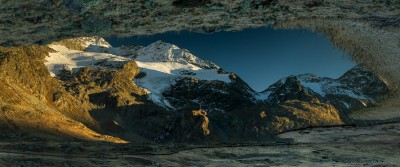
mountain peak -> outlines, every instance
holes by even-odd
[[[159,40],[155,42],[148,45],[147,47],[155,50],[168,49],[180,49],[179,47],[173,44],[167,42],[161,41],[163,40]]]
[[[306,74],[301,74],[296,76],[297,79],[303,82],[315,82],[320,80],[322,78],[316,74],[312,73],[304,73]]]
[[[220,67],[213,63],[199,58],[194,55],[187,50],[186,49],[182,49],[175,45],[159,40],[145,47],[138,50],[137,54],[136,61],[147,62],[174,62],[186,64],[192,64],[204,69],[220,69],[218,68]]]
[[[111,46],[104,38],[98,37],[79,37],[77,38],[67,39],[60,41],[52,43],[51,45],[58,45],[63,46],[69,49],[74,50],[83,51],[91,46],[95,46],[107,48],[110,48]]]
[[[357,77],[366,76],[370,76],[374,75],[372,71],[368,70],[367,68],[362,65],[356,65],[340,77],[339,79],[346,79],[350,77]]]

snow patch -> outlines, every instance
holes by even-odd
[[[188,51],[180,48],[174,45],[158,41],[146,47],[137,47],[124,49],[125,48],[114,48],[102,40],[96,41],[96,38],[86,38],[85,44],[88,50],[82,51],[72,50],[60,45],[52,45],[48,46],[57,51],[54,53],[50,53],[46,60],[45,64],[49,71],[53,77],[63,69],[67,69],[75,71],[83,67],[89,67],[112,68],[122,64],[124,61],[136,60],[137,64],[142,72],[146,73],[145,77],[135,80],[136,84],[145,89],[148,94],[148,98],[159,105],[171,109],[175,109],[167,100],[163,98],[162,93],[176,83],[177,80],[187,77],[195,78],[201,80],[220,80],[228,83],[231,82],[228,74],[222,74],[218,73],[219,67],[213,63],[201,59],[193,55]],[[128,53],[133,53],[129,58],[120,56]]]
[[[99,62],[107,62],[108,67],[112,67],[113,65],[118,66],[121,62],[130,61],[126,58],[105,53],[89,52],[72,50],[60,45],[50,45],[49,47],[55,50],[55,53],[51,53],[44,59],[46,60],[45,64],[49,71],[52,77],[56,76],[61,69],[77,70],[82,67],[101,67],[106,68]]]
[[[188,51],[189,50],[179,48],[178,46],[160,41],[158,41],[146,47],[142,48],[137,51],[137,55],[136,59],[137,61],[146,62],[175,62],[185,64],[191,64],[199,67],[204,69],[208,69],[212,68],[219,69],[219,67],[213,63],[208,61],[203,60],[195,56]]]
[[[107,48],[111,48],[111,45],[102,38],[100,37],[81,37],[80,39],[84,41],[84,47],[87,48],[92,45],[94,46],[98,46]]]
[[[322,96],[325,96],[325,92],[323,91],[322,86],[320,83],[312,83],[302,82],[301,84],[305,87],[309,88],[310,89],[316,93],[317,93]]]
[[[149,90],[151,99],[158,104],[162,104],[165,100],[162,94],[164,91],[168,90],[171,86],[175,84],[177,80],[187,77],[195,78],[201,80],[218,80],[223,81],[228,83],[231,82],[228,74],[219,74],[216,69],[203,69],[195,65],[191,64],[187,64],[176,62],[145,62],[137,61],[137,63],[142,72],[146,73],[145,77],[134,80],[138,85]],[[186,75],[181,73],[181,71],[191,72],[191,75]],[[169,104],[165,103],[163,106],[171,108]]]

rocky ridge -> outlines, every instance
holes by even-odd
[[[333,79],[324,77],[320,77],[314,74],[305,74],[296,76],[292,76],[285,78],[274,84],[264,91],[260,92],[258,95],[264,97],[263,101],[272,104],[278,104],[283,101],[297,99],[302,99],[306,101],[316,100],[321,101],[328,101],[336,106],[335,107],[342,111],[355,111],[366,107],[375,105],[377,101],[382,101],[390,91],[387,84],[383,80],[361,65],[357,65],[337,79]]]
[[[338,79],[333,79],[321,77],[311,74],[287,77],[272,85],[263,92],[255,92],[235,74],[225,72],[213,63],[199,59],[188,51],[171,44],[159,41],[146,47],[137,47],[129,51],[119,48],[93,49],[93,45],[87,49],[95,52],[81,52],[80,57],[74,57],[74,65],[86,60],[87,55],[99,54],[88,63],[90,67],[75,67],[57,75],[70,93],[87,102],[88,106],[92,106],[91,114],[101,123],[104,132],[130,140],[139,138],[143,141],[153,140],[157,142],[218,140],[231,141],[246,138],[251,140],[268,138],[275,133],[313,126],[331,126],[352,123],[349,112],[376,105],[388,95],[389,89],[383,80],[361,66],[355,67]],[[206,111],[210,135],[204,136],[201,127],[204,117],[195,117],[191,111],[201,109]],[[134,73],[130,74],[124,78],[115,78],[115,72],[119,71],[121,63],[129,67]],[[119,58],[120,62],[116,64],[110,59],[102,56],[118,56],[110,54],[110,49],[117,53],[133,53]],[[115,64],[110,66],[105,66],[101,64]],[[117,86],[122,82],[126,86]],[[100,53],[106,49],[107,53]],[[70,54],[76,55],[74,50]],[[55,69],[49,68],[50,72]]]
[[[330,126],[354,123],[349,113],[353,111],[378,105],[390,93],[387,84],[378,76],[361,66],[355,67],[338,79],[325,78],[310,74],[290,76],[279,81],[262,92],[255,92],[238,76],[233,73],[225,72],[212,62],[205,61],[174,45],[159,41],[146,47],[132,47],[114,48],[101,39],[97,39],[101,45],[93,38],[82,38],[63,41],[42,47],[26,47],[2,48],[1,67],[4,74],[1,79],[4,83],[2,89],[1,103],[3,130],[34,131],[56,134],[61,131],[64,135],[87,139],[123,142],[119,138],[127,141],[143,143],[148,142],[164,143],[173,142],[208,142],[217,141],[236,142],[250,140],[266,140],[273,139],[274,134],[289,130],[315,126]],[[23,123],[26,119],[34,121],[33,117],[42,118],[48,122],[57,121],[52,123],[38,121]],[[204,111],[203,116],[195,116],[192,111],[200,109]],[[207,120],[208,135],[204,135],[203,122]],[[50,77],[49,72],[53,73],[55,77]],[[99,134],[104,134],[118,138],[104,136]],[[73,49],[86,48],[82,50]]]
[[[0,70],[1,75],[0,79],[2,83],[0,87],[2,93],[0,95],[0,113],[1,131],[6,133],[13,132],[43,133],[66,138],[72,137],[90,140],[95,140],[121,143],[126,141],[113,137],[99,134],[97,132],[100,128],[97,122],[87,113],[88,107],[81,104],[79,100],[66,91],[57,79],[51,77],[47,69],[44,65],[44,58],[50,53],[55,51],[45,45],[40,47],[20,47],[0,48]]]

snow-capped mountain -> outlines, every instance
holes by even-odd
[[[198,58],[189,52],[174,45],[159,41],[144,47],[139,46],[123,47],[118,48],[105,45],[98,46],[91,40],[83,44],[84,51],[74,50],[61,43],[49,45],[53,50],[46,59],[45,64],[52,75],[57,77],[67,91],[82,101],[101,115],[104,110],[107,114],[98,120],[113,133],[129,134],[134,132],[147,138],[156,138],[158,142],[172,138],[179,140],[203,139],[202,133],[193,133],[201,124],[200,119],[194,117],[192,111],[200,109],[205,111],[209,120],[209,127],[218,140],[241,136],[261,136],[271,133],[313,126],[340,125],[344,123],[354,123],[348,112],[372,106],[380,102],[389,92],[387,84],[380,78],[361,66],[357,66],[345,73],[342,77],[335,79],[320,77],[314,74],[307,74],[285,77],[269,87],[264,92],[254,92],[237,74],[225,72],[215,64]]]
[[[264,97],[258,99],[271,104],[278,104],[287,100],[300,99],[306,100],[317,99],[323,101],[328,101],[334,105],[337,108],[343,111],[349,111],[356,110],[374,105],[378,101],[382,99],[389,91],[388,86],[382,79],[375,75],[370,71],[360,65],[358,65],[351,69],[339,78],[335,79],[323,77],[320,77],[314,74],[306,74],[286,77],[275,83],[265,90],[265,91],[258,93],[258,97]]]
[[[137,79],[135,81],[138,85],[148,90],[150,99],[159,105],[167,107],[171,109],[176,109],[164,97],[162,93],[167,90],[179,80],[186,78],[191,78],[208,81],[221,81],[227,83],[231,82],[229,74],[221,73],[219,71],[219,67],[211,62],[203,60],[195,56],[185,49],[181,49],[175,45],[160,41],[156,42],[138,50],[135,55],[135,59],[142,72],[145,73],[145,76]]]
[[[59,71],[64,69],[69,70],[76,71],[83,67],[97,67],[110,68],[121,65],[125,62],[131,60],[127,58],[106,53],[92,52],[73,50],[61,45],[48,45],[56,52],[51,52],[45,60],[46,60],[45,64],[49,71],[52,76],[56,76],[59,72]]]
[[[357,66],[350,70],[338,79],[334,79],[318,76],[314,74],[307,74],[285,77],[261,92],[255,92],[243,81],[237,76],[232,73],[227,73],[214,63],[198,58],[185,49],[182,49],[175,45],[159,41],[144,47],[126,47],[116,48],[112,47],[105,42],[99,46],[95,39],[87,39],[85,43],[86,51],[80,51],[72,50],[60,45],[50,45],[56,52],[50,54],[46,59],[46,65],[53,76],[63,69],[68,69],[74,71],[78,70],[82,67],[95,67],[112,69],[120,66],[128,61],[136,61],[142,74],[133,82],[146,90],[148,94],[148,98],[156,104],[170,110],[194,108],[206,108],[210,111],[219,111],[224,112],[242,106],[250,106],[257,103],[265,103],[271,105],[277,105],[289,100],[299,100],[309,102],[329,102],[342,111],[348,111],[360,109],[373,105],[382,98],[389,91],[387,86],[383,80],[361,66]]]
[[[162,95],[163,92],[167,90],[179,80],[186,78],[193,78],[208,81],[221,81],[227,83],[231,82],[229,74],[222,72],[218,66],[211,62],[203,60],[195,56],[185,49],[181,49],[175,45],[158,41],[148,46],[139,48],[137,47],[132,48],[128,47],[118,48],[114,48],[107,46],[88,45],[86,51],[78,51],[69,49],[64,46],[56,45],[50,45],[56,52],[50,54],[46,59],[46,65],[53,77],[61,70],[64,69],[75,71],[83,67],[92,67],[109,68],[118,67],[125,62],[135,60],[141,71],[144,76],[136,79],[134,83],[147,90],[150,100],[161,106],[171,109],[174,109]],[[134,53],[129,56],[119,56],[120,53],[128,53],[130,52]],[[105,51],[109,53],[101,53]]]
[[[223,113],[231,111],[238,108],[255,105],[254,92],[249,86],[234,74],[229,75],[231,82],[226,82],[219,80],[201,80],[194,78],[186,78],[179,80],[162,94],[176,109],[185,110],[194,110],[198,108],[204,109],[211,113],[218,112]]]
[[[135,59],[136,61],[145,62],[174,62],[182,64],[191,64],[203,69],[217,69],[221,68],[219,67],[215,64],[209,61],[203,60],[195,56],[188,51],[189,50],[179,48],[178,46],[160,41],[156,41],[158,42],[153,43],[146,47],[142,48],[137,51],[137,54]]]

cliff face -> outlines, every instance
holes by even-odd
[[[98,125],[87,112],[89,108],[85,105],[81,105],[81,102],[66,91],[62,85],[56,79],[52,78],[43,63],[46,55],[54,50],[46,46],[38,47],[20,47],[0,48],[0,80],[2,84],[0,86],[1,91],[0,98],[0,115],[2,130],[25,132],[33,132],[48,133],[59,136],[72,136],[92,140],[101,140],[119,142],[124,142],[121,140],[113,137],[100,135],[94,131],[101,129]]]

